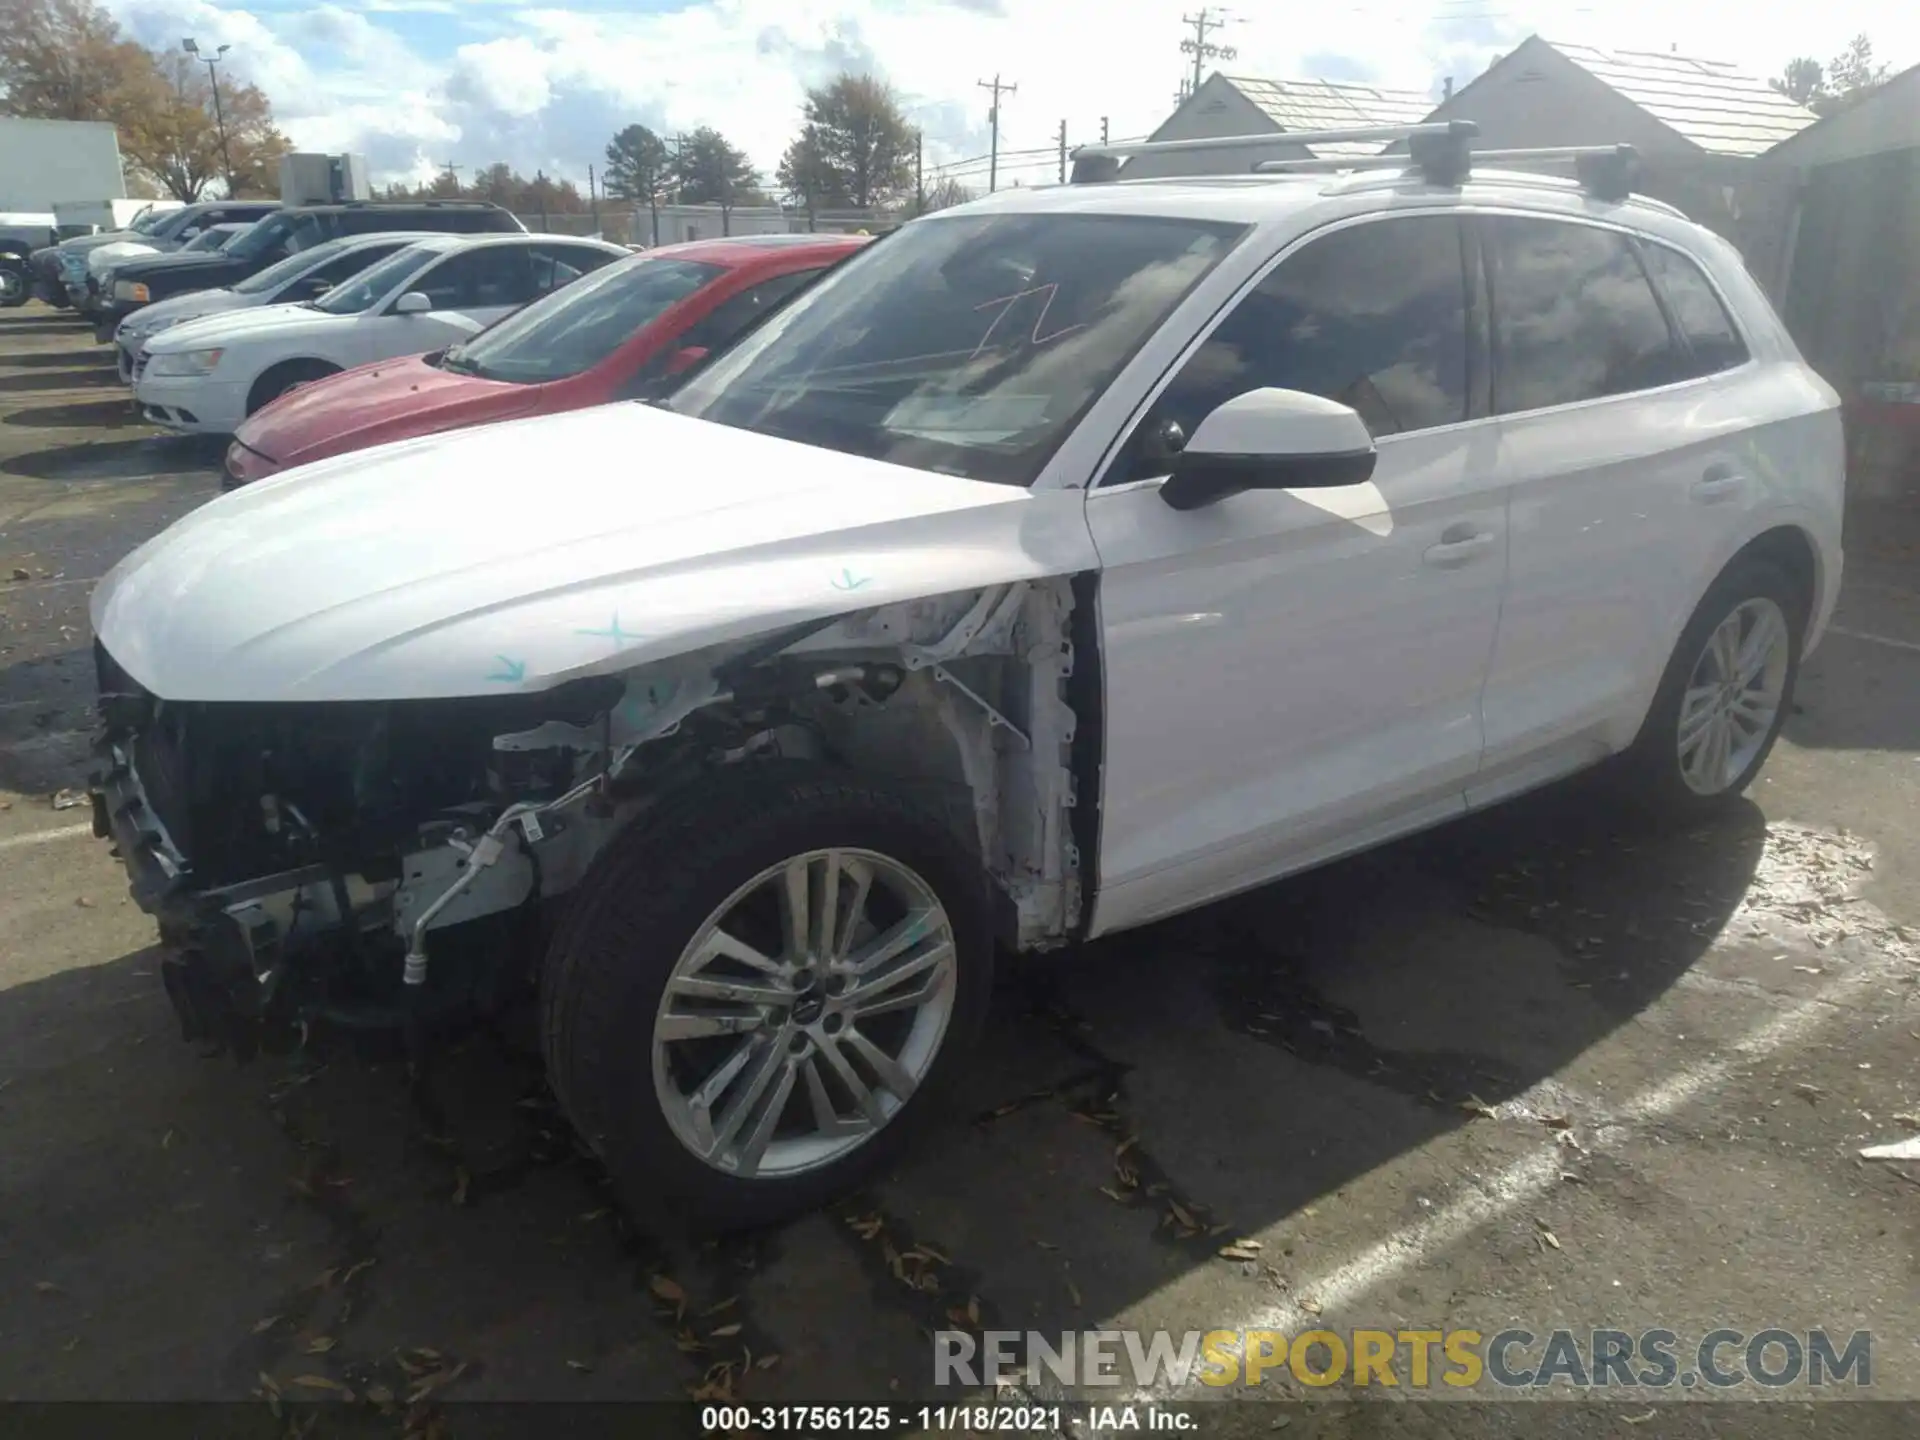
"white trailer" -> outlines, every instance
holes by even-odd
[[[0,117],[0,212],[52,212],[58,202],[113,200],[125,196],[124,174],[114,126],[109,123]]]

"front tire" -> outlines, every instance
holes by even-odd
[[[884,1166],[932,1113],[984,1020],[991,987],[992,944],[979,862],[938,822],[888,790],[815,766],[727,771],[612,842],[573,896],[543,973],[543,1044],[553,1089],[630,1206],[725,1229],[769,1223],[818,1207]]]
[[[1639,736],[1622,758],[1633,800],[1642,808],[1682,822],[1707,818],[1739,797],[1763,767],[1790,711],[1811,604],[1805,585],[1775,561],[1755,556],[1736,560],[1710,587],[1676,646]]]
[[[0,254],[0,308],[16,308],[24,305],[31,295],[32,285],[30,273],[26,262],[16,257]]]

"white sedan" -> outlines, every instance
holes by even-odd
[[[441,233],[432,231],[394,231],[341,236],[297,252],[229,287],[188,292],[138,308],[119,322],[114,337],[120,380],[131,385],[142,367],[144,343],[159,332],[205,316],[275,304],[293,304],[313,300],[413,242]]]
[[[145,341],[145,362],[133,384],[136,403],[147,420],[178,433],[231,434],[244,419],[294,387],[355,366],[436,349],[473,335],[514,310],[582,274],[628,254],[623,247],[598,240],[515,233],[477,236],[438,235],[417,241],[330,290],[322,299],[304,304],[273,304],[181,323]]]

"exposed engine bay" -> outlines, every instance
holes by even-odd
[[[1091,588],[1062,579],[1020,582],[874,608],[529,694],[401,702],[175,703],[147,693],[97,644],[102,729],[94,787],[95,831],[114,838],[141,907],[160,919],[168,986],[189,1037],[249,1050],[263,1027],[319,1019],[378,1027],[443,1013],[486,1011],[525,991],[550,902],[574,889],[612,837],[659,805],[698,804],[700,784],[719,768],[787,757],[829,762],[893,784],[948,822],[993,880],[1001,941],[1024,951],[1065,942],[1084,924],[1083,864],[1098,772],[1094,661]]]

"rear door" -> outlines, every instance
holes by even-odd
[[[1755,369],[1723,302],[1700,267],[1677,250],[1612,227],[1560,216],[1485,216],[1477,218],[1489,269],[1500,474],[1512,492],[1509,591],[1502,613],[1484,704],[1487,750],[1483,773],[1470,798],[1481,803],[1581,766],[1631,742],[1677,634],[1698,598],[1696,586],[1756,498],[1746,444],[1753,406],[1744,396]]]

